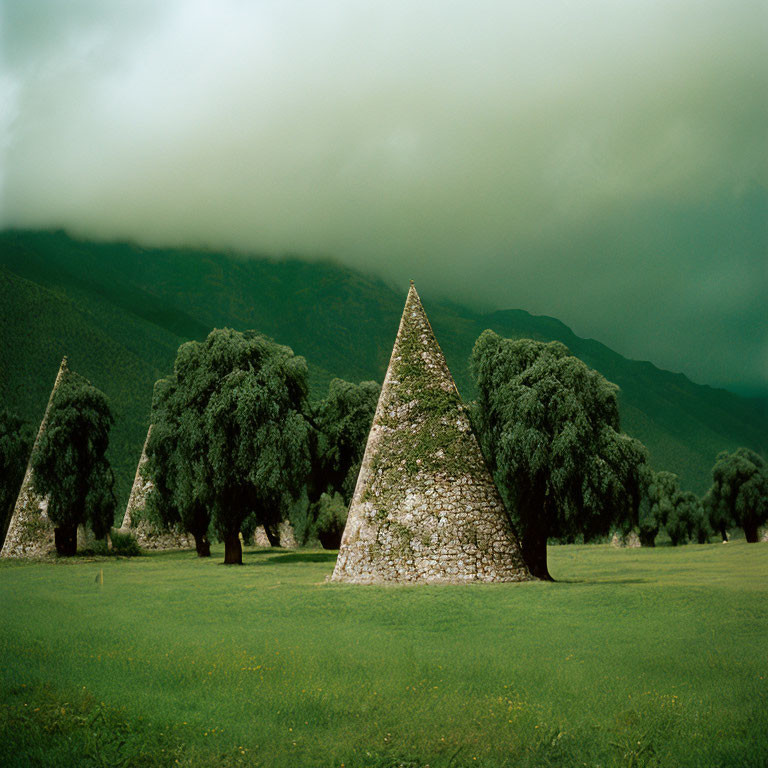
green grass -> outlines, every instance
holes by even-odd
[[[335,554],[319,551],[246,551],[243,568],[221,566],[221,547],[206,562],[187,552],[58,563],[0,563],[0,765],[61,766],[257,765],[270,766],[432,766],[763,766],[768,764],[768,545],[735,543],[623,551],[606,546],[551,547],[551,569],[559,583],[453,586],[373,587],[327,584]]]

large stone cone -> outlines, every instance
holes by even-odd
[[[360,470],[332,580],[358,583],[415,582],[520,581],[530,579],[505,507],[484,460],[467,413],[415,289],[411,285]]]
[[[47,499],[34,491],[34,479],[30,458],[17,499],[5,539],[0,553],[0,557],[17,558],[39,558],[55,553],[54,529],[47,513],[48,504]],[[46,427],[51,404],[55,393],[64,379],[72,374],[69,369],[66,356],[62,361],[32,449],[33,454]]]
[[[153,487],[152,480],[142,473],[147,461],[146,449],[152,432],[152,425],[150,425],[137,468],[134,481],[127,505],[122,524],[119,530],[123,533],[129,532],[134,535],[140,547],[145,549],[158,550],[186,548],[194,548],[195,544],[194,539],[191,535],[178,530],[169,531],[152,525],[148,520],[142,518],[148,496]]]

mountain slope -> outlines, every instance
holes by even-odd
[[[61,232],[5,231],[0,236],[0,402],[38,423],[62,355],[68,354],[71,366],[108,394],[117,416],[111,452],[124,504],[145,434],[154,380],[170,372],[177,346],[188,338],[203,339],[211,327],[255,328],[290,346],[309,361],[313,397],[321,397],[333,375],[355,381],[383,378],[408,287],[396,290],[382,282],[333,263],[249,258],[198,250],[142,248],[131,244],[81,242]],[[654,466],[680,473],[683,485],[701,493],[709,484],[709,472],[717,452],[744,444],[765,453],[766,415],[760,404],[721,390],[694,384],[682,375],[669,373],[648,363],[628,360],[595,340],[578,338],[561,322],[515,309],[486,315],[429,296],[429,286],[418,286],[431,322],[463,396],[473,396],[467,361],[476,337],[489,326],[505,336],[557,340],[620,386],[622,427],[648,445]]]

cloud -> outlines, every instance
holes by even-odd
[[[65,226],[92,237],[125,236],[152,243],[206,244],[257,252],[327,255],[402,283],[412,276],[424,289],[487,307],[513,306],[558,316],[581,334],[595,336],[619,350],[710,382],[759,388],[767,385],[762,298],[765,294],[766,194],[765,132],[768,121],[767,15],[763,2],[493,2],[244,2],[29,2],[5,0],[1,31],[2,225]]]

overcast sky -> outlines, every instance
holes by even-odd
[[[103,238],[128,237],[149,244],[200,244],[277,255],[331,256],[403,286],[413,277],[423,294],[446,296],[489,309],[511,307],[556,316],[584,336],[594,336],[623,354],[687,374],[696,381],[768,394],[768,4],[762,0],[647,0],[349,1],[0,0],[0,226],[63,226],[80,235]]]

